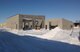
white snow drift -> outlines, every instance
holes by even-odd
[[[32,29],[34,30],[25,30],[27,31],[19,30],[9,30],[11,29],[8,30],[9,32],[17,34],[21,36],[27,36],[25,35],[33,36],[45,39],[58,41],[63,42],[70,43],[68,44],[73,44],[80,45],[80,43],[78,39],[79,33],[80,28],[79,30],[79,28],[74,28],[72,32],[72,30],[65,30],[61,29],[58,27],[55,28],[51,30],[47,30],[43,29],[39,30]]]

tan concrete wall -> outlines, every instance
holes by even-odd
[[[19,26],[21,30],[23,27],[23,19],[30,20],[32,20],[32,22],[30,22],[30,26],[31,24],[34,29],[35,27],[33,25],[33,21],[35,21],[37,19],[39,21],[38,26],[41,24],[42,21],[42,25],[44,29],[45,17],[44,16],[40,16],[32,15],[19,15]],[[36,23],[34,23],[34,24],[35,24]]]
[[[60,19],[49,19],[45,21],[45,26],[46,24],[48,29],[49,27],[49,23],[50,21],[52,26],[58,25],[61,29],[62,25],[62,20]]]
[[[0,28],[4,27],[3,26],[2,22],[1,24],[0,22]]]
[[[49,22],[51,22],[51,25],[55,25],[53,26],[58,25],[60,28],[65,29],[71,29],[71,25],[73,25],[73,21],[72,23],[71,21],[61,18],[56,19],[58,18],[54,19],[49,19],[45,21],[45,26],[46,24],[48,29],[49,27]]]
[[[62,29],[71,29],[71,26],[73,26],[73,22],[65,19],[62,19]]]
[[[45,16],[41,16],[29,15],[24,15],[18,14],[20,15],[13,16],[7,19],[6,24],[7,29],[8,28],[15,29],[23,29],[23,19],[25,19],[30,20],[31,18],[32,22],[30,22],[30,25],[33,25],[33,26],[31,27],[36,28],[34,27],[33,23],[33,21],[35,21],[37,19],[39,21],[38,26],[42,23],[42,28],[46,27],[45,26],[46,24],[48,29],[49,27],[49,22],[51,22],[51,25],[58,25],[60,28],[65,29],[71,29],[71,25],[73,25],[73,22],[70,21],[65,19],[58,19],[60,18],[56,19],[49,19],[45,21]],[[35,24],[35,23],[34,22],[34,24]]]
[[[31,23],[30,21],[30,25],[33,25],[33,22],[35,19],[38,19],[40,25],[40,22],[42,22],[43,27],[44,29],[44,25],[45,17],[44,16],[40,16],[30,15],[23,15],[19,14],[15,16],[13,16],[7,19],[6,24],[7,29],[8,28],[15,29],[23,29],[23,19],[28,19],[29,21],[29,19],[33,20]],[[35,24],[35,23],[34,22],[34,24]],[[33,28],[34,28],[34,27],[33,26]],[[41,21],[40,21],[40,20],[41,20]]]
[[[23,27],[23,19],[28,20],[33,20],[32,16],[33,17],[34,16],[28,15],[21,15],[20,13],[19,18],[19,29],[22,29]],[[30,25],[32,25],[31,22]]]
[[[19,29],[18,25],[19,27],[19,15],[15,15],[17,16],[13,16],[7,19],[6,24],[7,29],[8,28],[15,29]]]

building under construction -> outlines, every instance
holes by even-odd
[[[39,29],[43,28],[48,29],[53,29],[58,26],[59,27],[62,29],[71,29],[73,26],[73,22],[62,18],[58,18],[54,19],[55,18],[51,19],[45,20],[45,16],[42,16],[38,15],[40,16],[36,15],[27,15],[17,14],[19,15],[12,16],[8,18],[6,23],[6,27],[12,29],[16,29],[20,30],[21,29],[25,30],[34,29]]]
[[[18,30],[22,29],[24,30],[31,29],[39,29],[44,28],[45,18],[45,16],[41,16],[33,15],[27,15],[17,14],[19,15],[12,16],[7,19],[6,26],[7,28],[16,29],[20,29]]]
[[[58,26],[59,27],[62,29],[67,29],[67,30],[72,28],[73,26],[73,22],[62,18],[52,18],[54,19],[49,19],[45,21],[45,28],[48,29],[53,29]]]

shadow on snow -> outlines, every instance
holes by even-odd
[[[13,34],[9,32],[4,32],[0,31],[0,52],[80,52],[80,46],[73,45],[65,43],[54,41],[44,39],[36,38],[38,37],[26,36],[19,36],[15,34]]]

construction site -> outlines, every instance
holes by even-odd
[[[6,22],[4,22],[4,23],[0,25],[0,27],[4,27],[12,29],[23,30],[37,29],[39,30],[40,29],[44,29],[42,28],[49,29],[50,30],[55,28],[56,27],[60,27],[61,29],[65,29],[69,30],[70,29],[74,26],[76,25],[77,24],[76,23],[73,22],[69,20],[62,18],[58,18],[46,19],[46,17],[41,15],[28,15],[18,14],[7,18]],[[80,26],[79,23],[77,23],[78,26]]]

